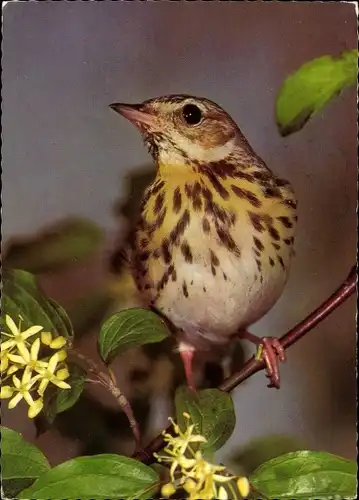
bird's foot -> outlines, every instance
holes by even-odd
[[[278,338],[270,337],[266,337],[260,338],[248,332],[241,332],[241,337],[246,339],[257,345],[258,347],[256,355],[256,359],[265,361],[267,374],[266,375],[270,381],[267,387],[274,387],[278,389],[280,388],[280,377],[279,362],[285,362],[286,358],[284,349]]]
[[[279,339],[271,337],[263,337],[257,351],[256,356],[257,359],[263,359],[266,365],[267,376],[270,381],[267,387],[274,387],[278,389],[280,388],[280,374],[279,365],[278,361],[285,362],[285,352],[279,340]]]
[[[184,365],[185,374],[187,382],[188,387],[192,392],[196,392],[195,382],[194,381],[192,365],[195,352],[195,349],[190,345],[180,341],[178,348],[181,357]]]

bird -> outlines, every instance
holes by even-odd
[[[260,338],[248,331],[249,327],[263,317],[274,305],[283,293],[289,274],[292,259],[297,219],[297,200],[290,182],[275,175],[253,149],[232,117],[220,106],[207,98],[184,94],[173,94],[149,99],[139,104],[115,103],[109,105],[111,109],[123,116],[137,128],[155,164],[156,170],[154,179],[144,191],[138,220],[131,230],[127,247],[120,252],[128,266],[144,304],[166,320],[174,333],[183,363],[188,386],[191,390],[196,391],[193,375],[193,360],[196,355],[212,351],[226,351],[234,340],[246,339],[255,344],[265,363],[269,386],[280,388],[279,361],[285,361],[285,353],[278,339],[270,336]]]

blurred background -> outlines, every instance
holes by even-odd
[[[2,233],[3,248],[29,239],[73,215],[95,222],[106,234],[94,253],[62,269],[39,273],[46,291],[70,309],[75,302],[82,316],[75,316],[84,328],[83,318],[93,307],[81,298],[103,289],[107,276],[109,253],[126,229],[125,212],[131,213],[141,194],[140,185],[155,172],[137,131],[107,107],[113,101],[136,102],[168,93],[187,93],[208,97],[224,107],[232,115],[255,150],[279,176],[291,180],[299,200],[299,221],[295,259],[286,292],[272,311],[251,329],[259,335],[281,335],[319,305],[343,281],[356,258],[357,151],[356,94],[354,87],[345,91],[299,132],[282,139],[275,126],[274,109],[276,95],[284,79],[307,60],[326,54],[337,55],[356,46],[356,16],[353,3],[259,2],[106,2],[9,2],[3,12],[3,134],[3,212]],[[237,421],[235,433],[218,455],[223,461],[254,438],[266,435],[287,435],[311,449],[324,450],[351,458],[356,457],[355,301],[353,297],[288,352],[288,363],[281,368],[282,384],[280,391],[267,389],[263,372],[254,376],[234,392]],[[23,433],[25,438],[39,445],[53,465],[82,453],[131,452],[129,426],[110,397],[92,388],[72,410],[64,413],[53,430],[37,428],[27,419],[24,405],[3,413],[3,423]],[[117,360],[114,367],[122,389],[132,398],[138,414],[150,415],[149,437],[165,426],[170,407],[166,398],[172,367],[167,358],[150,349],[128,353]],[[81,349],[95,356],[96,328],[90,328],[77,339]],[[153,394],[152,410],[141,396],[145,392]]]

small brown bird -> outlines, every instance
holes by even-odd
[[[223,348],[235,338],[245,338],[261,346],[271,386],[279,387],[278,359],[284,361],[284,353],[277,339],[270,337],[260,339],[247,331],[247,327],[257,321],[271,309],[282,293],[287,279],[293,248],[297,203],[290,183],[275,176],[253,150],[232,118],[219,106],[210,100],[186,95],[171,95],[148,100],[140,104],[110,104],[111,108],[122,115],[138,128],[157,166],[157,176],[145,192],[141,207],[141,216],[133,232],[127,255],[135,282],[147,305],[156,310],[174,325],[189,387],[193,389],[192,362],[195,352]]]

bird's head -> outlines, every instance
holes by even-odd
[[[208,163],[222,161],[239,151],[248,151],[249,146],[233,119],[220,106],[205,98],[200,98],[187,95],[169,95],[145,101],[141,104],[133,104],[115,103],[110,105],[111,108],[122,115],[138,128],[151,154],[160,165],[173,165],[183,166],[194,162],[201,163]]]

